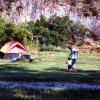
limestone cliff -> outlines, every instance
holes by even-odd
[[[87,0],[88,1],[87,4],[83,2],[84,0],[53,0],[0,0],[0,10],[3,17],[6,21],[11,21],[18,25],[19,24],[25,22],[27,22],[33,20],[34,22],[38,19],[39,19],[41,14],[45,16],[47,20],[50,16],[55,15],[60,16],[60,17],[64,16],[68,16],[75,22],[80,22],[88,28],[91,29],[95,26],[96,26],[100,25],[100,0],[90,0],[90,2]]]

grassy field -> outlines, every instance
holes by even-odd
[[[19,62],[13,63],[12,64],[11,60],[0,60],[0,80],[8,80],[25,81],[61,81],[78,82],[100,82],[100,53],[92,52],[92,53],[88,51],[79,51],[79,56],[78,60],[76,64],[76,72],[62,72],[62,69],[67,69],[67,63],[66,65],[67,58],[70,52],[68,51],[65,52],[39,52],[38,54],[38,58],[31,63],[30,64],[28,60],[17,61]]]
[[[23,60],[13,63],[12,64],[11,60],[0,60],[0,80],[13,81],[55,81],[63,81],[84,83],[95,83],[100,84],[100,53],[85,51],[83,51],[79,50],[79,56],[78,60],[76,64],[76,72],[62,72],[62,69],[67,69],[67,66],[66,61],[68,56],[70,52],[68,50],[65,52],[39,52],[38,54],[38,58],[36,59],[31,63],[30,64],[28,60]],[[41,89],[43,90],[33,89],[25,89],[21,87],[20,88],[12,89],[10,89],[0,88],[0,100],[99,100],[100,94],[100,90],[81,90],[83,89],[77,90],[71,90],[65,89],[57,90],[59,89],[51,90],[47,90]]]

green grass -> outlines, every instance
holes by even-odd
[[[12,90],[1,88],[0,87],[1,92],[0,90],[0,100],[99,100],[100,98],[100,90],[87,90],[81,89],[77,90],[61,89],[54,89],[56,90],[48,89],[49,90],[41,89],[42,90],[34,89],[27,89],[23,88],[19,87],[21,88],[10,89]]]
[[[100,54],[99,54],[95,52],[91,53],[88,51],[79,51],[79,56],[78,60],[76,64],[76,72],[62,72],[62,69],[67,69],[67,63],[66,65],[67,58],[70,52],[68,51],[64,52],[39,52],[38,54],[38,58],[31,63],[29,63],[29,60],[25,60],[17,61],[16,63],[12,63],[11,60],[0,60],[0,80],[9,80],[26,81],[61,81],[78,82],[90,82],[88,83],[99,82],[100,80]]]
[[[61,81],[76,82],[80,82],[85,83],[83,82],[90,83],[96,83],[100,84],[100,53],[85,51],[79,51],[79,56],[78,60],[76,64],[76,72],[62,72],[62,69],[67,69],[67,66],[66,61],[69,54],[69,51],[65,51],[67,52],[39,52],[38,54],[38,58],[31,63],[29,63],[29,60],[22,60],[15,63],[12,63],[11,60],[0,60],[0,80],[13,81]],[[81,89],[77,90],[61,89],[57,89],[53,90],[49,89],[50,90],[40,89],[26,89],[22,87],[17,88],[11,89],[0,88],[0,100],[99,100],[100,94],[100,90],[87,90]]]

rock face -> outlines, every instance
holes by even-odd
[[[68,2],[68,0],[63,1],[59,0],[60,1],[56,0],[50,0],[52,1],[48,0],[0,0],[0,10],[3,17],[4,18],[8,21],[11,21],[18,25],[18,24],[26,22],[33,21],[35,22],[37,19],[40,19],[40,16],[41,14],[45,16],[47,20],[50,16],[56,15],[61,17],[65,16],[69,16],[69,18],[75,22],[79,21],[81,23],[87,27],[87,28],[91,29],[95,26],[98,26],[100,23],[100,14],[97,15],[99,16],[84,16],[84,14],[82,13],[84,9],[82,8],[87,7],[87,10],[93,8],[90,8],[90,4],[89,3],[89,7],[81,2],[83,0],[78,0],[78,2],[77,3],[73,2]],[[94,9],[99,9],[100,7],[100,1],[96,0],[92,0],[93,2],[91,3],[92,7],[96,8]],[[11,1],[15,1],[16,2],[11,2]]]

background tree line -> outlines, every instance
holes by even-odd
[[[7,42],[13,40],[15,40],[27,45],[29,45],[32,41],[32,37],[35,36],[38,38],[40,46],[44,45],[44,43],[47,47],[49,45],[58,46],[60,45],[61,46],[71,41],[73,43],[77,42],[79,40],[75,37],[81,36],[79,37],[84,37],[85,33],[87,30],[84,26],[79,23],[75,23],[71,20],[70,20],[68,16],[62,17],[54,16],[50,17],[47,21],[46,19],[42,14],[40,17],[40,20],[38,20],[35,22],[33,21],[26,23],[23,24],[23,23],[17,26],[14,23],[10,22],[6,22],[0,15],[0,46],[4,45]],[[81,41],[83,41],[82,39]]]
[[[32,34],[32,33],[28,31],[25,24],[19,25],[21,26],[16,26],[15,24],[11,22],[6,22],[0,15],[0,45],[1,47],[7,42],[14,40],[18,41],[25,44],[29,44],[31,40]]]
[[[38,20],[34,23],[33,21],[29,22],[28,23],[27,28],[31,33],[32,31],[32,34],[38,37],[40,44],[40,45],[44,45],[44,44],[48,46],[48,45],[52,44],[50,45],[58,46],[60,45],[61,46],[65,43],[67,43],[71,41],[73,43],[77,42],[77,38],[75,38],[75,35],[82,37],[86,36],[85,35],[85,33],[88,29],[83,26],[85,25],[81,25],[81,24],[77,22],[78,23],[75,23],[71,20],[70,20],[68,16],[63,17],[55,16],[57,15],[50,17],[47,21],[46,19],[42,14],[40,17],[40,20]],[[82,39],[81,41],[83,41]]]

